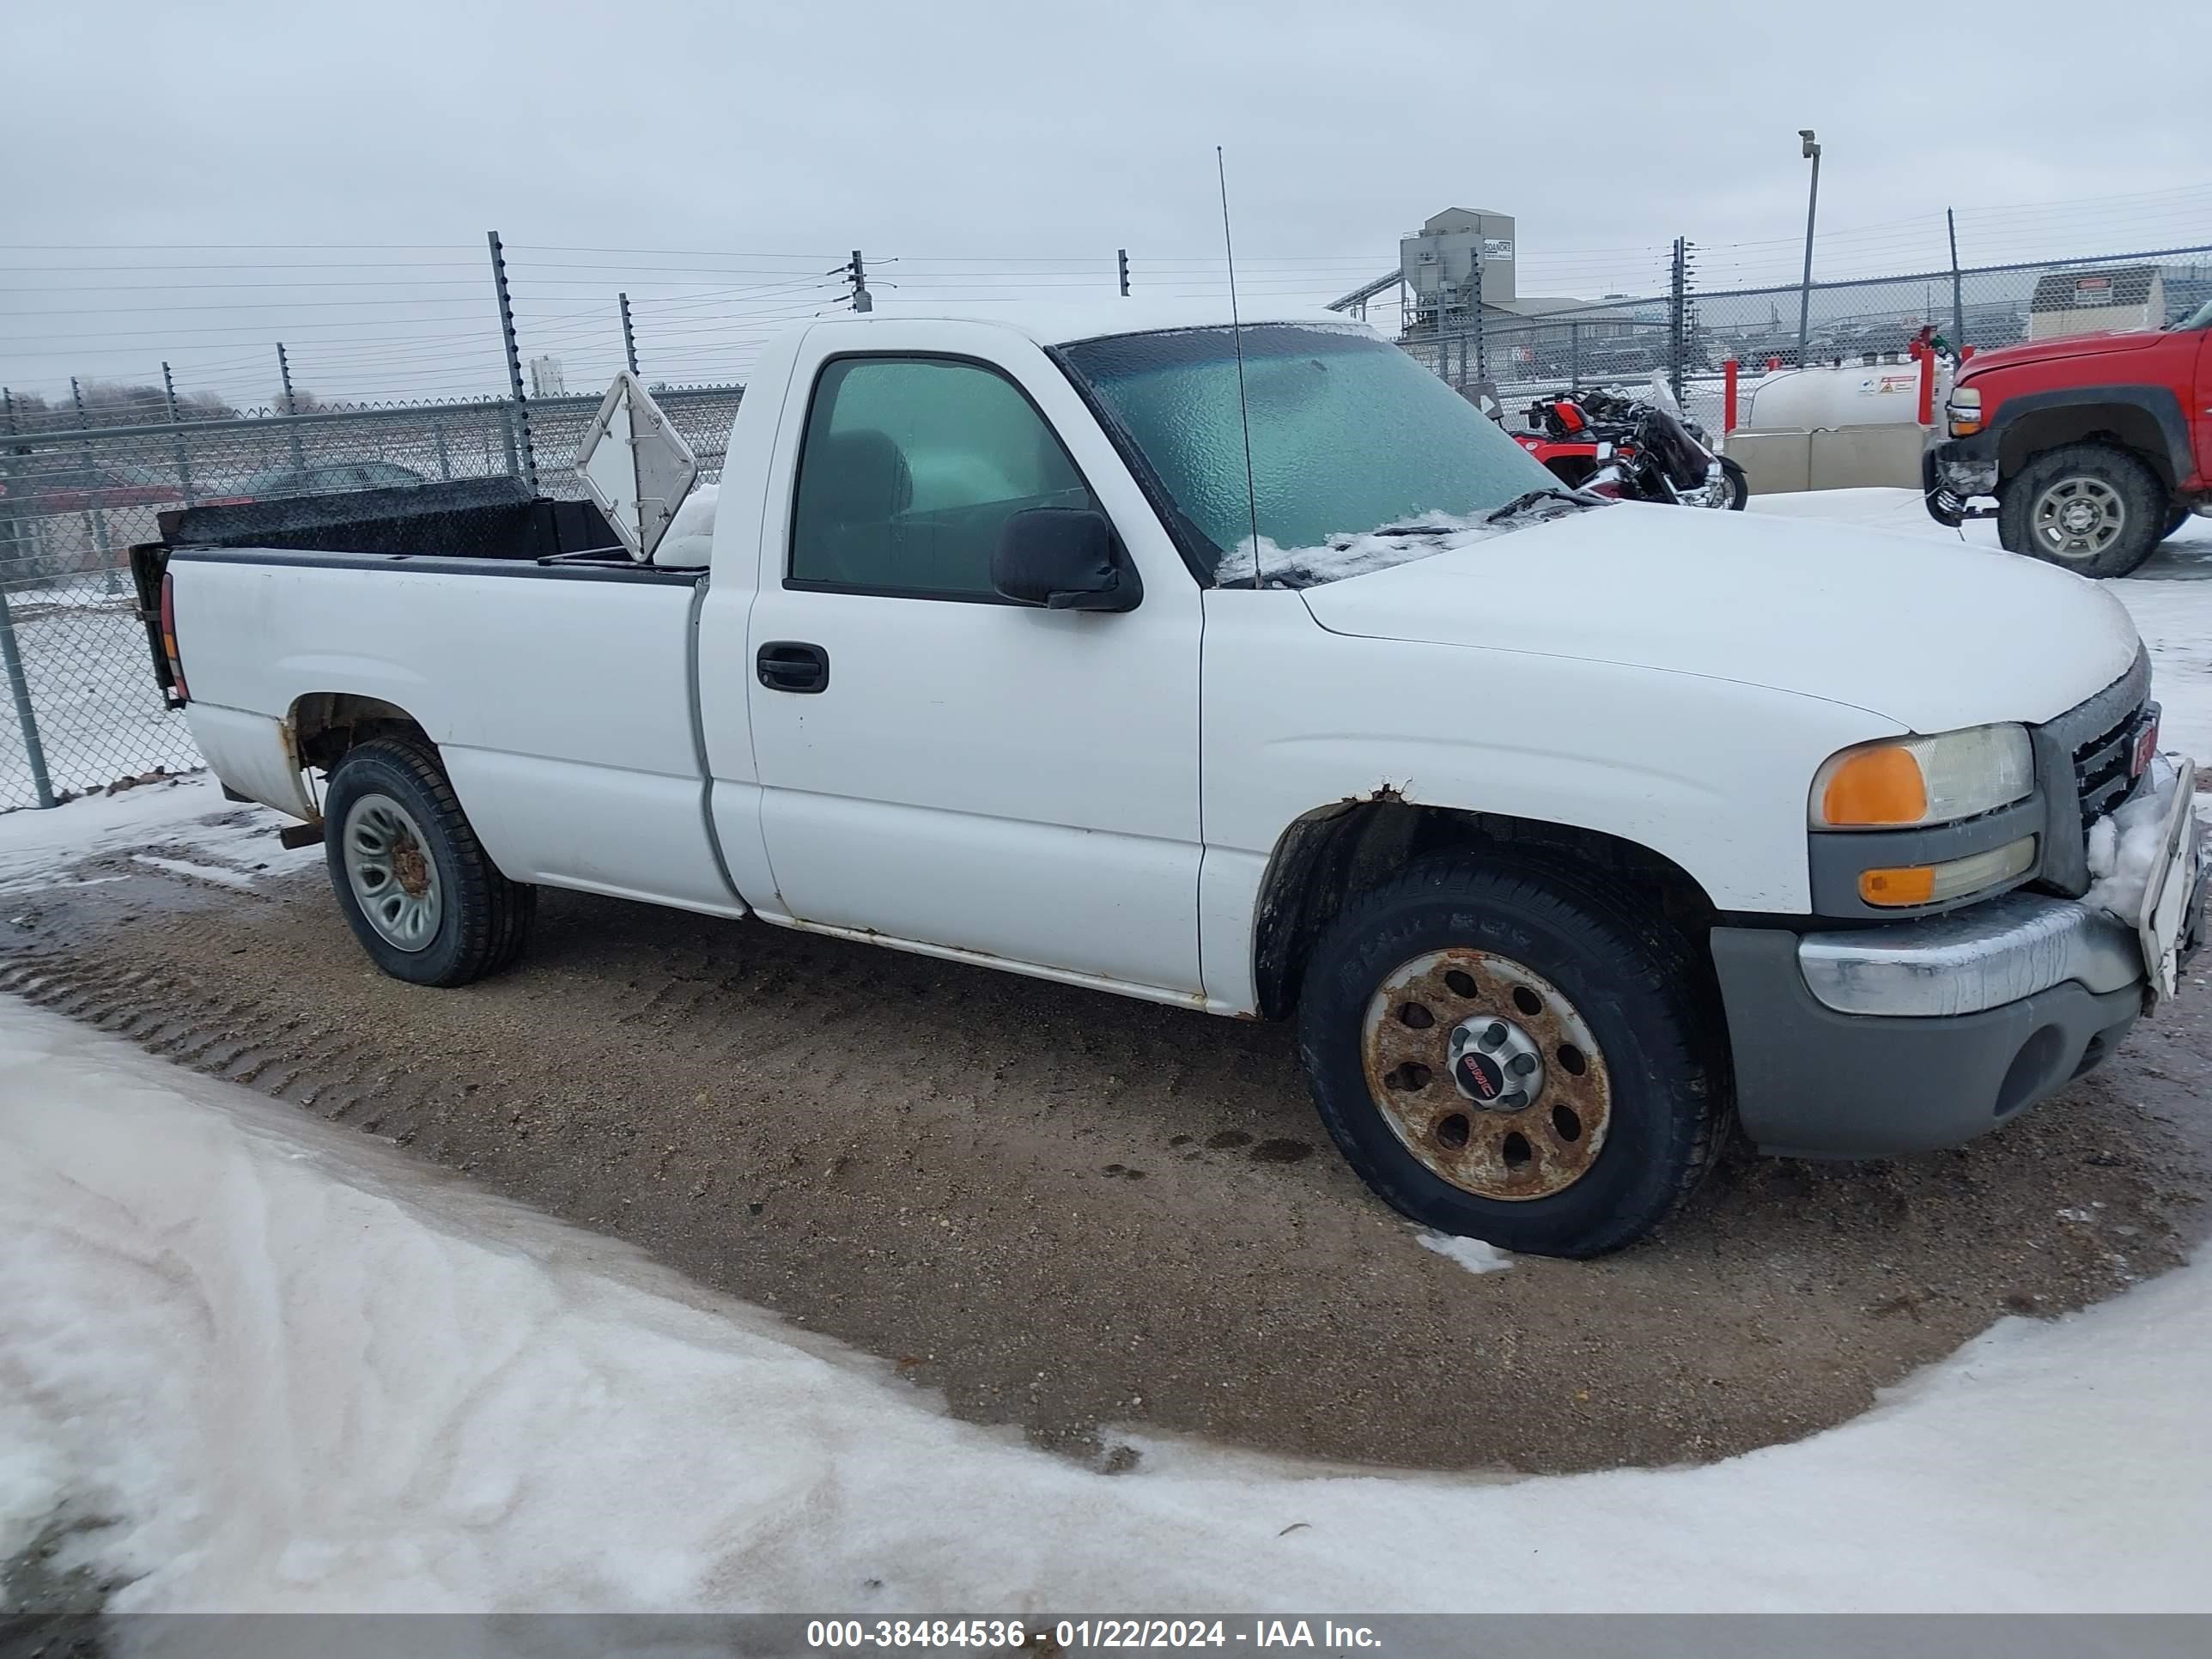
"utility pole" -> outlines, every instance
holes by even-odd
[[[626,363],[629,372],[635,378],[639,372],[629,304],[626,292],[618,293],[618,301]]]
[[[165,361],[162,368],[166,406],[168,421],[172,427],[174,458],[179,474],[182,499],[188,507],[192,502],[193,487],[188,456],[182,435],[170,364]]]
[[[1117,250],[1119,293],[1121,297],[1130,297],[1130,284],[1127,252],[1126,248]]]
[[[1821,149],[1812,129],[1800,130],[1802,155],[1811,161],[1811,168],[1803,273],[1801,287],[1801,313],[1798,336],[1798,366],[1807,367],[1809,315],[1809,297],[1814,247],[1818,183]]]
[[[1486,379],[1486,353],[1483,326],[1484,255],[1486,240],[1479,222],[1470,264],[1470,279],[1468,311],[1474,335],[1474,379],[1477,383]],[[1467,381],[1467,353],[1463,338],[1462,351],[1462,380]]]
[[[284,343],[280,341],[276,344],[283,408],[287,416],[296,416],[298,412],[289,365],[289,359]],[[302,442],[297,424],[289,427],[289,443],[295,470],[304,471],[305,463]]]
[[[1958,252],[1954,211],[1947,207],[1947,228],[1948,234],[1953,289],[1954,331],[1951,344],[1954,358],[1962,358],[1966,345],[1963,316],[1962,285]]]
[[[510,385],[518,444],[518,471],[532,497],[537,496],[538,486],[527,402],[525,393],[508,283],[500,234],[495,229],[486,234]]]

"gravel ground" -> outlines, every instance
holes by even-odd
[[[636,1243],[699,1279],[890,1359],[966,1418],[1018,1425],[1036,1442],[1114,1468],[1133,1458],[1121,1434],[1181,1432],[1334,1462],[1553,1472],[1708,1460],[1804,1435],[1859,1413],[1887,1386],[2007,1314],[2055,1315],[2174,1263],[2197,1236],[2212,1151],[2203,1099],[2212,1046],[2201,967],[2178,1006],[2136,1033],[2104,1071],[1967,1149],[1873,1164],[1828,1165],[1732,1155],[1680,1218],[1638,1248],[1592,1265],[1527,1260],[1477,1276],[1427,1248],[1341,1166],[1302,1092],[1287,1033],[866,946],[548,891],[533,946],[515,972],[464,992],[426,992],[382,977],[360,952],[313,872],[236,891],[107,852],[76,872],[99,881],[12,900],[0,914],[0,986],[371,1134],[568,1218]]]

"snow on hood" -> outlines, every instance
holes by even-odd
[[[1458,550],[1521,528],[1533,520],[1524,517],[1502,524],[1431,511],[1388,527],[1364,532],[1334,534],[1320,546],[1285,550],[1266,537],[1260,538],[1260,568],[1264,586],[1282,588],[1304,588],[1389,568],[1440,552]],[[1231,583],[1252,568],[1254,543],[1249,536],[1223,560],[1219,574]]]
[[[2037,560],[1826,522],[1625,503],[1601,511],[1563,514],[1478,545],[1412,542],[1406,562],[1309,588],[1302,597],[1321,626],[1340,634],[1530,653],[1711,677],[1810,696],[1880,713],[1908,729],[1929,732],[1996,720],[2045,721],[2126,672],[2142,646],[2127,611],[2100,586]]]

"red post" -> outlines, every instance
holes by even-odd
[[[1963,344],[1960,349],[1960,357],[1961,362],[1972,358],[1975,354],[1977,348],[1972,344]]]
[[[1917,421],[1923,427],[1932,425],[1934,414],[1934,394],[1936,380],[1936,360],[1934,350],[1916,343],[1913,349],[1919,365]]]
[[[1771,356],[1767,361],[1766,367],[1769,373],[1778,371],[1782,366],[1782,359],[1778,356]]]
[[[1724,362],[1724,389],[1723,433],[1729,434],[1735,430],[1738,420],[1739,362],[1732,357]]]

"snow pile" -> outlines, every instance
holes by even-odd
[[[2138,923],[2148,882],[2164,857],[2165,843],[2162,833],[2179,782],[2178,772],[2163,755],[2154,756],[2144,786],[2112,813],[2102,815],[2090,827],[2087,847],[2088,869],[2094,880],[2081,902],[2094,908],[2103,908],[2132,927]]]
[[[103,1036],[0,999],[0,1560],[57,1517],[111,1517],[112,1524],[71,1534],[53,1571],[85,1559],[136,1576],[112,1605],[122,1609],[835,1610],[864,1616],[1125,1607],[1270,1610],[2203,1610],[2212,1607],[2202,1546],[2211,1532],[2212,1263],[2199,1263],[2063,1322],[2008,1320],[1856,1421],[1809,1440],[1702,1468],[1522,1480],[1317,1471],[1254,1455],[1121,1436],[1145,1454],[1133,1473],[1103,1476],[946,1416],[885,1371],[696,1289],[623,1249],[475,1193],[458,1179],[222,1082],[185,1075]]]
[[[1334,535],[1317,547],[1284,549],[1266,536],[1259,539],[1261,575],[1266,586],[1303,589],[1473,545],[1520,527],[1519,522],[1493,523],[1431,511],[1383,530]],[[1224,558],[1219,568],[1220,579],[1231,585],[1248,579],[1253,567],[1254,543],[1249,536]]]
[[[316,865],[323,857],[319,846],[289,851],[277,845],[276,833],[286,820],[264,808],[227,801],[213,777],[201,774],[137,787],[113,795],[94,795],[48,810],[28,810],[0,815],[0,896],[21,894],[76,883],[70,872],[84,860],[125,853],[146,866],[234,885],[251,885],[256,878]],[[148,847],[185,850],[200,855],[191,862],[138,855]]]
[[[709,563],[719,492],[719,484],[699,484],[680,505],[651,559],[655,566],[671,568],[702,568]]]
[[[1480,1240],[1433,1233],[1419,1234],[1419,1242],[1426,1249],[1460,1265],[1470,1273],[1483,1273],[1512,1267],[1515,1259],[1510,1254]]]

